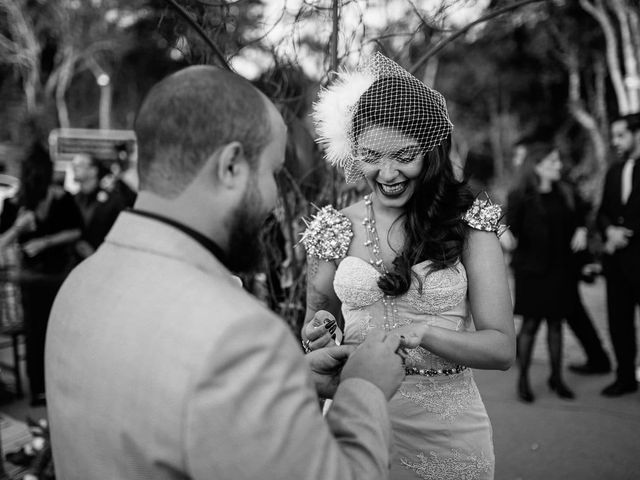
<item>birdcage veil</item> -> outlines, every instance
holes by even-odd
[[[346,181],[352,184],[362,177],[361,163],[358,152],[358,138],[371,126],[381,126],[417,140],[422,148],[422,153],[428,153],[441,144],[450,134],[453,126],[449,119],[444,98],[440,93],[428,87],[396,63],[378,52],[369,59],[364,66],[351,72],[341,70],[333,83],[321,91],[312,111],[318,134],[318,142],[325,148],[325,157],[331,164],[344,168]],[[376,139],[377,146],[386,144],[382,136]]]

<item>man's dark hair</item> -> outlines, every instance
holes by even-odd
[[[35,142],[30,148],[26,156],[21,163],[21,171],[20,176],[21,184],[19,196],[19,204],[30,210],[35,209],[42,200],[46,197],[53,178],[53,164],[50,158],[49,153],[40,143]]]
[[[148,190],[164,197],[173,198],[179,195],[198,174],[211,154],[218,148],[234,141],[240,142],[251,168],[255,168],[260,154],[269,141],[271,135],[266,102],[257,89],[244,79],[233,73],[211,66],[193,66],[180,71],[166,78],[153,87],[145,99],[136,119],[135,127],[138,143],[138,168],[141,190]]]
[[[631,114],[621,115],[615,118],[612,123],[620,121],[626,122],[628,129],[632,132],[636,132],[640,131],[640,113],[633,113]]]

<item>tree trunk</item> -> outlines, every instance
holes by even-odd
[[[568,94],[569,100],[569,110],[574,119],[586,130],[590,137],[593,146],[595,159],[599,172],[603,172],[606,168],[606,148],[604,140],[596,120],[584,107],[584,103],[581,97],[581,81],[576,51],[569,53],[569,60],[567,64],[569,75],[569,90]]]
[[[631,105],[623,76],[622,68],[620,64],[617,35],[614,26],[602,0],[594,0],[595,4],[588,0],[580,0],[580,4],[584,10],[592,16],[600,25],[605,37],[606,45],[606,56],[609,73],[617,98],[619,113],[624,114],[630,113],[630,109]]]
[[[627,91],[629,104],[628,107],[628,112],[633,113],[640,111],[640,83],[638,80],[638,63],[631,34],[631,6],[619,0],[612,0],[611,5],[617,17],[620,29],[621,48],[623,61],[625,68],[625,86]]]

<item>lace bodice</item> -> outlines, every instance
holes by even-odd
[[[414,271],[422,281],[422,290],[417,279],[413,277],[411,286],[406,293],[394,299],[396,310],[391,328],[396,328],[416,322],[425,322],[429,324],[458,331],[465,330],[469,327],[468,309],[466,297],[467,289],[467,276],[463,265],[459,261],[454,267],[429,273],[429,262],[423,262],[413,267]],[[340,263],[335,274],[333,286],[336,294],[342,303],[342,311],[345,322],[344,343],[360,343],[365,339],[369,331],[376,328],[384,328],[383,317],[385,313],[384,296],[377,283],[380,273],[366,261],[358,257],[347,256]],[[420,347],[411,351],[407,366],[432,369],[452,368],[454,365]]]

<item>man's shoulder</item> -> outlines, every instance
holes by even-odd
[[[122,257],[123,262],[114,268],[114,256],[101,247],[95,254],[86,260],[70,274],[60,291],[52,317],[54,327],[61,322],[68,328],[74,321],[79,328],[83,328],[84,319],[89,316],[99,323],[105,335],[125,330],[135,336],[140,332],[161,331],[170,338],[180,338],[179,342],[190,345],[188,357],[204,358],[227,343],[243,351],[260,346],[271,345],[282,340],[287,333],[286,323],[244,290],[226,273],[207,272],[186,263],[149,255],[146,261],[130,262],[130,258]],[[147,345],[164,345],[164,338],[150,338]],[[84,303],[83,298],[92,299]]]
[[[625,161],[620,159],[614,159],[609,165],[607,169],[607,174],[610,175],[618,170],[620,170],[624,167]]]

